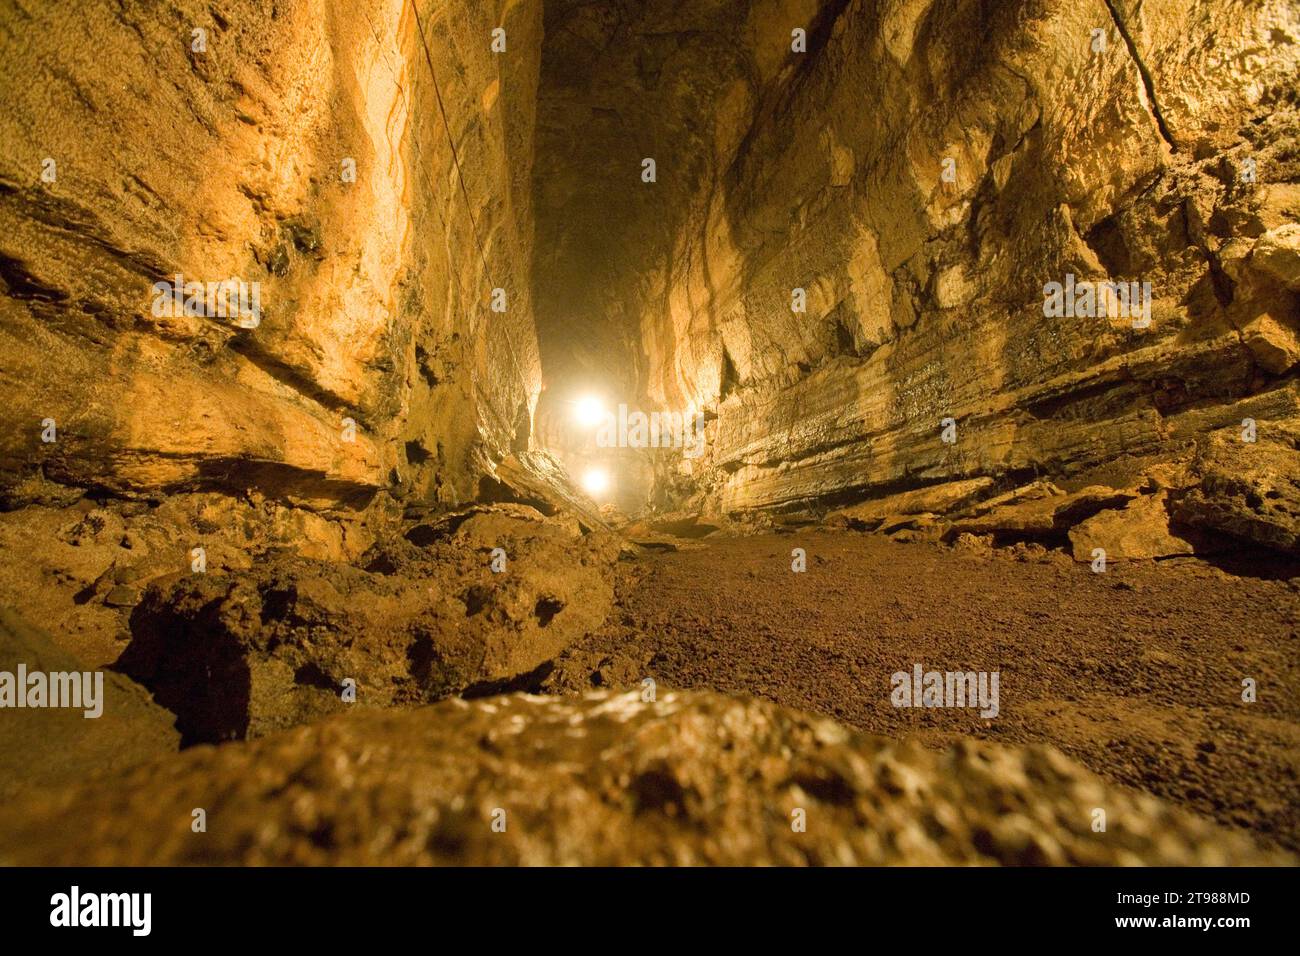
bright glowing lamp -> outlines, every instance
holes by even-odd
[[[593,497],[601,496],[609,490],[611,483],[609,474],[606,470],[599,468],[589,468],[583,475],[581,484],[584,490]]]
[[[574,410],[575,418],[579,424],[585,427],[593,427],[600,424],[605,418],[606,412],[603,403],[599,398],[590,395],[582,398],[575,403]]]

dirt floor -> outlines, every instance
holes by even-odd
[[[562,653],[538,688],[536,675],[517,688],[570,694],[595,687],[634,688],[649,676],[661,688],[713,689],[757,696],[890,737],[911,736],[936,747],[965,736],[1011,743],[1049,742],[1108,780],[1149,792],[1295,852],[1300,844],[1300,565],[1185,559],[1112,564],[1104,574],[1036,545],[992,549],[971,539],[963,546],[898,542],[870,533],[803,529],[748,537],[673,538],[668,548],[619,562],[615,609],[601,630]],[[129,606],[113,606],[113,567],[140,552],[168,561],[165,535],[138,521],[125,531],[109,515],[99,528],[92,514],[30,509],[1,523],[0,604],[13,604],[54,635],[60,648],[97,667],[115,660],[128,639]],[[999,714],[986,720],[974,709],[894,708],[890,676],[918,664],[926,671],[999,671]],[[122,721],[95,722],[123,760],[176,749],[170,714],[133,700],[113,709]],[[806,550],[807,572],[791,571],[794,548]],[[1258,699],[1242,701],[1242,680],[1255,680]],[[25,761],[13,752],[14,775]]]
[[[1285,847],[1300,850],[1300,580],[1295,569],[1237,561],[1230,567],[1191,559],[1112,565],[1101,575],[1057,552],[1029,549],[953,548],[846,532],[801,532],[681,543],[679,551],[649,555],[621,566],[617,609],[601,631],[564,653],[542,689],[565,694],[597,686],[634,687],[650,676],[659,687],[709,688],[755,695],[895,738],[910,735],[936,747],[963,735],[1005,742],[1048,742],[1114,782],[1145,790]],[[999,715],[987,721],[970,709],[899,709],[891,705],[891,675],[920,664],[927,670],[999,671]],[[807,551],[807,572],[792,572],[793,548]],[[1244,678],[1256,681],[1257,701],[1242,701]]]

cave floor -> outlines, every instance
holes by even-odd
[[[713,538],[621,563],[617,609],[602,629],[563,654],[541,688],[550,693],[574,693],[600,686],[631,689],[650,676],[659,688],[706,688],[750,694],[892,737],[910,736],[936,748],[964,736],[1010,743],[1049,743],[1111,781],[1149,792],[1290,849],[1300,849],[1300,660],[1297,655],[1300,578],[1266,577],[1243,558],[1230,567],[1189,559],[1114,565],[1099,575],[1060,552],[1021,548],[972,551],[845,532],[804,531],[742,538]],[[976,710],[896,708],[890,703],[891,675],[920,663],[927,670],[1000,672],[999,714],[987,721]],[[1254,678],[1259,698],[1251,704],[1241,700],[1244,678]],[[793,573],[791,551],[806,549],[807,571]]]

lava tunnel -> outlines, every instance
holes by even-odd
[[[1289,0],[5,0],[0,17],[0,861],[13,866],[310,866],[1295,865],[1300,840],[1300,6]]]

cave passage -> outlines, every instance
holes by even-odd
[[[0,802],[0,862],[44,864],[1294,865],[1300,837],[1300,11],[1292,0],[273,0],[21,2],[0,8]]]

